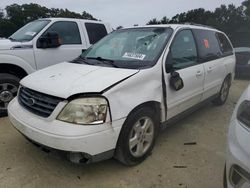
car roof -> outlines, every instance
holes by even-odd
[[[59,21],[78,21],[92,23],[105,23],[105,22],[93,20],[85,19],[70,18],[55,17],[57,18],[42,18],[37,20],[44,20]]]
[[[186,23],[188,24],[165,24],[151,25],[141,26],[137,26],[125,28],[124,29],[140,28],[160,27],[164,27],[169,28],[169,27],[175,30],[181,28],[188,28],[197,29],[210,30],[220,32],[222,32],[214,28],[208,26],[196,24],[190,24]]]

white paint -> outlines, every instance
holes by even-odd
[[[164,50],[155,66],[147,69],[137,70],[94,66],[78,64],[62,63],[42,70],[30,75],[21,81],[22,85],[31,89],[44,93],[60,97],[67,99],[69,97],[76,94],[93,93],[99,93],[108,88],[110,89],[102,94],[109,102],[109,107],[111,112],[112,122],[106,124],[95,126],[78,126],[57,121],[56,118],[63,107],[63,105],[57,108],[48,119],[42,118],[28,112],[20,106],[15,99],[9,106],[9,113],[12,119],[11,121],[17,129],[27,136],[32,138],[43,144],[54,148],[65,149],[73,148],[72,151],[90,152],[92,154],[97,154],[110,149],[115,149],[116,143],[118,139],[120,131],[127,116],[138,106],[146,102],[152,101],[160,104],[161,110],[161,122],[171,118],[192,107],[208,97],[212,96],[221,86],[222,81],[228,73],[234,74],[235,58],[234,54],[230,57],[212,62],[204,63],[177,71],[184,81],[184,88],[179,91],[172,90],[169,84],[169,74],[165,72],[165,63],[173,37]],[[169,25],[166,27],[172,27],[175,35],[178,30],[182,28],[196,28],[205,29],[202,27],[184,25]],[[162,86],[162,74],[164,74],[167,94],[166,96],[167,106],[165,110]],[[83,139],[67,142],[69,135],[74,138],[80,135],[85,135]],[[214,65],[213,75],[207,75],[207,66]],[[53,139],[58,133],[60,136],[60,141]],[[80,143],[79,142],[84,142],[84,149]],[[34,130],[39,128],[39,131]],[[114,86],[118,82],[120,83]],[[33,135],[32,131],[35,131]]]
[[[25,70],[28,74],[37,70],[59,63],[65,61],[70,61],[74,59],[79,56],[83,52],[81,51],[86,49],[91,46],[89,40],[85,26],[85,22],[96,23],[100,23],[104,24],[106,28],[108,33],[112,31],[110,24],[97,21],[84,20],[80,19],[58,18],[50,18],[51,22],[36,35],[31,41],[25,42],[15,42],[8,39],[0,39],[0,64],[12,64],[16,65]],[[36,48],[37,41],[43,34],[48,28],[58,21],[71,21],[76,22],[79,28],[82,44],[76,45],[62,45],[58,48],[54,48],[40,49]],[[30,46],[30,48],[21,49],[19,48],[14,49],[12,48],[21,45],[26,46]],[[33,36],[37,33],[32,32],[28,32],[25,34]],[[27,70],[27,66],[33,67],[32,69],[28,68]]]
[[[34,74],[30,75],[26,77],[21,81],[21,85],[23,85],[34,90],[49,94],[55,96],[61,97],[66,99],[72,95],[85,92],[86,93],[96,92],[100,92],[112,85],[138,72],[138,70],[126,69],[119,69],[107,67],[93,66],[81,64],[67,63],[61,63],[38,71]]]
[[[231,185],[229,181],[229,176],[232,165],[237,165],[239,166],[249,173],[250,171],[250,160],[249,162],[250,154],[250,147],[249,143],[250,139],[250,129],[248,128],[240,122],[239,122],[237,118],[237,113],[240,105],[244,100],[250,101],[250,86],[248,86],[248,87],[243,93],[238,102],[236,106],[230,122],[228,137],[228,149],[226,162],[227,176],[227,182],[229,186],[227,186],[231,188]],[[248,182],[249,183],[245,183],[243,187],[249,187],[250,183]]]

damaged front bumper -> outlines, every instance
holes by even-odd
[[[41,145],[42,147],[51,148],[62,151],[68,152],[72,162],[81,162],[80,156],[82,156],[83,161],[98,161],[112,157],[113,151],[115,149],[119,134],[123,123],[125,119],[116,120],[111,123],[107,123],[100,125],[86,126],[76,125],[59,121],[55,119],[51,120],[37,116],[26,110],[22,107],[16,99],[15,99],[9,104],[8,108],[9,118],[13,126],[22,134],[27,138],[38,145]]]

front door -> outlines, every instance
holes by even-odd
[[[61,42],[62,45],[56,48],[48,48],[44,49],[36,48],[35,46],[34,52],[36,61],[37,69],[41,69],[61,62],[66,61],[70,61],[78,57],[82,52],[83,48],[87,48],[83,46],[82,41],[77,22],[69,21],[59,21],[52,24],[43,35],[46,35],[46,33],[51,32],[55,32],[59,35]]]
[[[205,76],[204,72],[204,68],[203,64],[198,64],[198,55],[195,41],[193,35],[192,30],[186,29],[179,32],[175,37],[174,41],[173,41],[168,54],[172,58],[167,58],[166,64],[171,64],[172,71],[178,72],[183,81],[184,86],[181,90],[177,91],[173,89],[170,85],[170,81],[171,73],[167,73],[165,77],[166,84],[167,120],[182,112],[199,103],[201,100],[203,93],[204,76]]]

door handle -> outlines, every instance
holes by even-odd
[[[213,67],[208,67],[207,73],[208,72],[209,73],[213,71]]]
[[[203,75],[202,71],[197,71],[196,76],[198,77]]]

